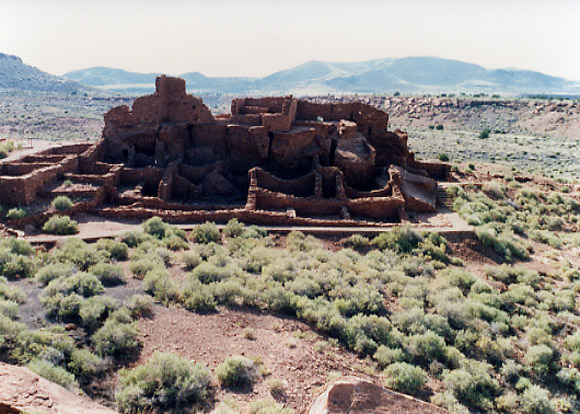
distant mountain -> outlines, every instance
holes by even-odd
[[[105,67],[95,67],[88,70],[81,70],[69,72],[63,76],[65,77],[87,85],[98,87],[106,86],[107,87],[131,85],[149,85],[154,84],[157,74],[151,73],[145,73],[129,72],[124,70]]]
[[[277,72],[262,78],[222,77],[209,77],[197,72],[192,72],[178,75],[186,80],[188,89],[195,92],[216,93],[285,93],[306,94],[343,93],[392,93],[396,91],[404,93],[478,92],[511,94],[550,93],[580,93],[580,82],[575,82],[533,71],[516,69],[487,69],[481,66],[456,60],[444,59],[432,57],[407,57],[398,59],[390,58],[356,62],[337,62],[311,61],[293,68]],[[99,67],[66,73],[65,77],[93,86],[120,92],[153,91],[155,74],[145,74]]]
[[[21,59],[15,56],[0,53],[0,89],[39,92],[57,92],[68,93],[79,92],[85,90],[87,86],[82,85],[76,81],[49,74],[29,65],[23,63]]]

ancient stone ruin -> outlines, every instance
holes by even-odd
[[[186,93],[185,80],[161,76],[156,79],[156,93],[135,99],[132,108],[121,106],[113,108],[106,114],[103,138],[94,144],[71,145],[54,148],[13,162],[0,164],[0,192],[3,204],[32,204],[64,194],[78,201],[73,209],[94,212],[108,217],[145,218],[158,215],[169,221],[176,222],[213,220],[220,223],[234,217],[246,222],[264,224],[375,225],[404,218],[407,212],[436,211],[437,179],[446,179],[450,165],[437,162],[418,162],[407,148],[407,133],[387,130],[388,114],[371,106],[357,102],[333,104],[318,104],[291,97],[240,98],[233,100],[230,115],[213,116],[200,99]]]

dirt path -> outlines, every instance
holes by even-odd
[[[34,244],[58,244],[71,237],[80,238],[87,241],[97,240],[101,238],[114,237],[127,231],[138,231],[142,229],[140,221],[134,220],[118,221],[91,215],[76,218],[79,223],[79,233],[71,236],[60,236],[45,234],[24,235],[25,238]],[[436,215],[426,215],[414,223],[410,223],[412,228],[418,231],[428,231],[437,232],[443,235],[459,235],[472,233],[474,229],[455,213],[448,210]],[[288,233],[292,231],[300,231],[307,234],[313,234],[321,236],[348,236],[352,234],[360,234],[368,236],[373,236],[383,232],[391,231],[392,227],[331,227],[309,226],[259,226],[271,233]],[[198,223],[178,224],[176,226],[187,231],[192,230]],[[224,225],[218,225],[218,228],[223,229]]]
[[[22,144],[22,149],[16,149],[7,157],[1,160],[0,159],[0,163],[5,162],[9,162],[14,161],[23,157],[48,149],[48,148],[62,146],[62,142],[39,139],[30,139],[10,138],[9,140],[14,141],[15,145]]]

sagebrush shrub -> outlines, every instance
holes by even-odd
[[[123,261],[128,259],[129,255],[128,249],[128,245],[123,242],[119,242],[109,239],[100,239],[96,244],[97,249],[107,251],[112,259],[119,261]]]
[[[523,413],[528,414],[554,414],[557,412],[554,407],[546,390],[536,385],[532,385],[523,391],[521,401],[521,408]]]
[[[403,362],[396,362],[386,368],[384,374],[386,378],[385,383],[387,387],[406,394],[415,395],[418,393],[427,381],[427,375],[425,371],[419,367]]]
[[[295,412],[290,408],[286,407],[271,400],[263,399],[259,399],[248,403],[247,414],[292,414]]]
[[[63,211],[72,208],[74,204],[73,203],[67,196],[62,195],[55,197],[51,203],[52,207],[59,211]]]
[[[194,269],[196,267],[200,264],[202,260],[201,256],[197,252],[193,251],[186,251],[182,253],[181,258],[182,261],[185,265],[188,270]]]
[[[374,238],[371,242],[372,245],[382,250],[388,249],[403,253],[408,253],[417,247],[422,238],[420,234],[415,231],[408,225],[404,225],[395,228],[390,231],[382,233]]]
[[[143,283],[145,291],[153,295],[156,299],[165,304],[176,302],[181,298],[181,291],[177,283],[173,280],[165,269],[155,269],[148,272],[143,279]]]
[[[121,323],[110,317],[99,330],[98,329],[92,337],[95,351],[102,356],[109,356],[117,358],[128,357],[135,356],[140,344],[138,338],[138,329],[131,323]]]
[[[125,283],[123,270],[120,266],[108,263],[99,263],[89,268],[88,272],[98,277],[104,286],[113,286]]]
[[[227,387],[251,386],[258,379],[258,374],[257,369],[253,361],[246,357],[242,356],[234,356],[227,359],[216,368],[216,376],[222,386]]]
[[[58,235],[70,235],[75,234],[79,232],[78,228],[78,224],[75,220],[71,220],[69,216],[61,216],[55,215],[50,218],[43,226],[42,230],[46,233]]]
[[[70,390],[75,389],[78,385],[74,375],[68,372],[63,368],[43,359],[35,358],[27,365],[29,369],[44,378],[60,385]]]
[[[492,401],[499,389],[499,384],[489,373],[491,365],[473,360],[467,360],[463,367],[455,370],[447,371],[443,375],[443,382],[459,401],[472,406],[484,409],[489,409],[492,405]]]
[[[67,277],[72,275],[74,271],[72,265],[63,263],[53,263],[45,266],[38,270],[35,276],[35,280],[45,286],[50,282],[55,279],[62,277]]]
[[[232,238],[241,237],[245,230],[245,225],[235,218],[231,218],[227,223],[223,230],[223,233],[225,237]]]
[[[525,355],[525,360],[527,364],[531,367],[533,371],[541,375],[547,374],[550,370],[550,366],[554,356],[554,353],[552,349],[546,345],[542,344],[540,345],[536,345],[529,348]]]
[[[87,243],[77,238],[69,238],[63,245],[51,253],[53,260],[63,263],[70,263],[75,265],[79,270],[84,271],[96,264],[102,262],[107,262],[110,257],[108,251],[99,250],[93,245]]]
[[[144,295],[139,294],[131,296],[127,303],[127,307],[130,312],[132,317],[136,318],[141,317],[150,313],[153,303],[153,298],[148,295]]]
[[[119,373],[119,385],[115,398],[121,412],[126,413],[148,412],[152,410],[161,412],[174,411],[188,407],[196,403],[203,403],[207,397],[211,379],[210,372],[207,367],[201,364],[196,364],[175,354],[155,352],[147,363],[131,369],[122,369]]]
[[[207,244],[212,243],[220,243],[221,239],[220,233],[215,223],[211,222],[205,222],[205,223],[198,225],[191,231],[190,236],[192,240],[196,243]]]
[[[104,292],[104,287],[98,278],[93,274],[81,272],[77,272],[70,276],[53,280],[46,286],[44,293],[45,296],[52,296],[58,292],[66,294],[69,293],[76,293],[87,298]]]
[[[384,368],[396,362],[403,362],[405,359],[405,354],[402,349],[397,348],[393,349],[388,347],[384,345],[380,345],[373,356],[373,358],[378,364],[380,368]]]
[[[6,218],[11,219],[17,219],[25,217],[28,215],[28,211],[24,208],[16,207],[15,208],[11,208],[6,214]]]
[[[93,353],[89,349],[83,348],[73,350],[71,355],[71,359],[67,367],[74,373],[76,377],[84,381],[90,381],[97,377],[101,376],[108,368],[108,363],[106,359],[104,359]]]
[[[153,258],[143,258],[136,261],[131,261],[129,267],[134,276],[138,278],[144,278],[146,274],[152,271],[157,270],[163,270],[164,268],[162,264],[157,260]]]

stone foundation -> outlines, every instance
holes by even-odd
[[[315,104],[291,97],[241,98],[232,100],[232,115],[214,117],[200,99],[186,93],[184,80],[162,76],[156,80],[156,93],[136,99],[132,106],[115,107],[105,114],[103,137],[98,143],[61,146],[9,163],[0,163],[0,196],[4,205],[26,205],[35,203],[38,197],[50,198],[60,194],[84,198],[78,209],[120,218],[146,218],[158,214],[168,221],[179,222],[209,220],[223,222],[235,217],[243,221],[261,224],[337,225],[379,225],[397,220],[406,211],[434,211],[437,186],[435,179],[444,179],[449,171],[449,164],[417,162],[407,147],[407,133],[387,130],[388,114],[371,106],[357,102],[338,104]],[[61,184],[66,180],[74,184],[70,190]]]

